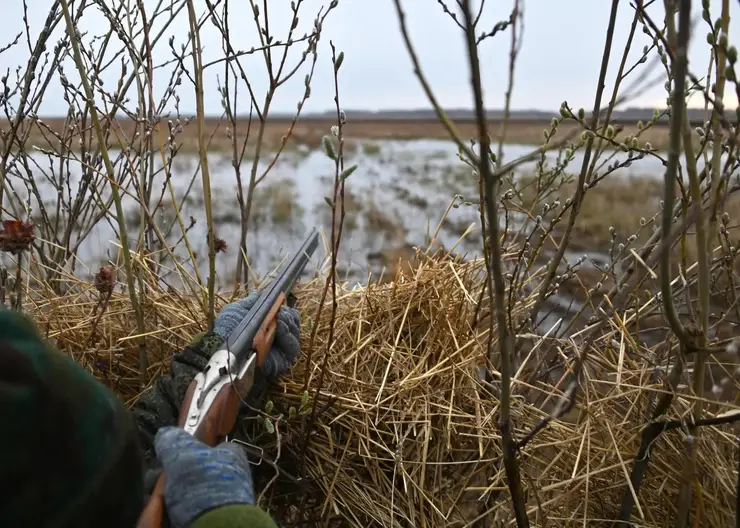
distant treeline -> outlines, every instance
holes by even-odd
[[[377,111],[355,110],[347,109],[346,113],[349,119],[360,121],[387,121],[391,120],[406,121],[423,121],[436,119],[436,115],[433,110],[424,109],[412,110],[391,110]],[[628,108],[623,110],[617,110],[612,113],[611,121],[618,123],[635,123],[639,121],[647,122],[653,118],[654,108]],[[517,110],[510,113],[510,120],[517,122],[537,122],[548,121],[558,114],[558,110],[551,112],[539,110]],[[466,109],[447,109],[445,111],[451,120],[458,121],[466,121],[475,119],[474,111]],[[301,115],[304,120],[334,120],[337,116],[332,110],[320,113],[306,113]],[[689,109],[688,113],[691,124],[701,124],[705,118],[704,109]],[[487,114],[488,119],[496,121],[503,119],[504,115],[503,110],[489,110]],[[726,112],[727,119],[732,122],[736,121],[735,112]],[[271,119],[292,118],[291,116],[273,113]],[[667,116],[663,116],[659,121],[667,125],[668,120]],[[587,116],[591,114],[587,110]]]

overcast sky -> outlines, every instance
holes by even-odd
[[[421,108],[429,107],[403,43],[393,0],[339,0],[339,5],[326,19],[310,98],[305,111],[322,111],[334,106],[329,40],[346,54],[340,74],[340,95],[343,108],[371,110]],[[517,109],[539,109],[556,111],[564,99],[576,107],[592,107],[611,4],[609,0],[525,0],[524,39],[518,63],[512,106]],[[435,0],[402,0],[409,29],[424,71],[438,99],[445,107],[471,107],[469,67],[464,50],[464,35]],[[486,105],[490,108],[503,107],[508,68],[509,36],[507,31],[481,45]],[[229,0],[233,48],[246,50],[259,43],[248,0]],[[634,12],[627,0],[620,2],[607,88],[610,94]],[[279,89],[272,110],[291,113],[302,96],[307,65],[294,78]],[[707,24],[699,20],[690,52],[690,67],[697,76],[705,76],[708,62]],[[172,58],[166,41],[174,35],[177,50],[186,41],[188,29],[187,10],[183,10],[154,51],[157,64]],[[22,0],[3,0],[4,45],[18,32],[24,31]],[[276,40],[285,40],[290,19],[290,1],[280,0],[268,2],[270,26]],[[221,113],[220,96],[216,88],[218,78],[224,79],[223,64],[206,70],[206,111],[210,114]],[[489,31],[495,23],[508,17],[513,0],[487,0],[479,31]],[[63,115],[68,109],[57,81],[48,88],[39,113],[45,115]],[[265,66],[261,55],[243,59],[244,68],[262,100],[266,86]],[[0,55],[1,71],[27,64],[30,54],[24,35],[19,44]],[[220,34],[211,24],[205,24],[202,36],[205,63],[223,56]],[[51,0],[29,0],[28,21],[34,40],[41,29]],[[93,6],[83,18],[81,29],[88,37],[103,34],[109,25]],[[321,6],[328,6],[329,0],[304,0],[298,35],[311,30],[313,19]],[[664,106],[666,94],[661,82],[651,90],[639,96],[631,105]],[[183,113],[192,113],[195,107],[192,85],[184,81],[179,90]],[[730,42],[740,42],[740,9],[737,2],[730,2],[733,17]],[[648,41],[639,26],[629,64],[633,64]],[[157,69],[155,75],[155,93],[161,96],[168,81],[168,69]],[[119,60],[104,79],[106,88],[113,91],[121,69]],[[171,0],[143,0],[151,15],[160,1],[167,6]],[[300,59],[301,43],[288,56],[288,65]],[[659,24],[662,13],[661,0],[650,10]],[[71,81],[74,77],[73,63],[67,61],[64,68]],[[720,0],[711,0],[714,18],[719,16]],[[244,95],[241,111],[249,111],[243,82],[239,89]],[[197,9],[202,13],[205,0],[196,0]],[[702,2],[694,0],[697,16]],[[63,21],[53,42],[62,34]],[[640,75],[640,69],[625,82]],[[110,7],[119,3],[107,0]],[[452,7],[455,0],[445,0]],[[155,24],[154,32],[163,26]]]

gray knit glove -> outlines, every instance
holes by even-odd
[[[185,528],[201,515],[220,506],[238,504],[255,504],[254,489],[250,466],[244,451],[237,444],[226,442],[216,447],[209,447],[178,427],[166,427],[159,430],[155,438],[155,450],[165,472],[164,499],[169,520],[173,528]]]
[[[296,358],[300,350],[300,313],[296,308],[282,307],[278,313],[277,329],[274,343],[261,368],[263,376],[268,379],[274,379],[287,372]],[[250,310],[260,295],[254,292],[246,298],[227,305],[222,309],[214,322],[214,332],[223,338],[226,339]]]

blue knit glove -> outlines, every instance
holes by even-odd
[[[252,476],[248,460],[243,450],[237,444],[226,442],[214,448],[208,446],[178,427],[165,427],[159,430],[155,438],[155,450],[165,472],[164,499],[169,520],[173,528],[186,528],[201,515],[220,506],[238,504],[254,504],[255,500]]]
[[[275,340],[271,349],[261,368],[262,374],[269,379],[274,379],[287,372],[297,357],[300,350],[300,314],[297,309],[284,306],[279,310]],[[214,332],[224,339],[228,337],[246,315],[259,297],[258,293],[254,292],[246,298],[227,305],[222,309],[214,322]]]

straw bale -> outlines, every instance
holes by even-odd
[[[275,477],[273,464],[262,464],[255,469],[260,486],[269,485],[260,502],[282,521],[295,520],[301,507],[312,518],[354,526],[468,526],[483,514],[501,524],[514,524],[501,458],[497,400],[481,381],[489,338],[487,327],[473,325],[475,317],[488,319],[488,298],[481,295],[485,274],[483,262],[420,255],[414,265],[398,272],[394,283],[354,288],[339,284],[332,343],[328,343],[331,320],[331,293],[316,321],[323,280],[304,284],[296,291],[304,322],[303,354],[288,377],[271,393],[270,414],[274,432],[264,425],[264,416],[251,425],[251,439],[286,475],[299,476],[305,467],[302,487],[283,476]],[[636,345],[632,354],[620,353],[617,325],[612,325],[592,346],[576,409],[541,432],[521,452],[521,469],[532,526],[609,525],[617,517],[651,403],[665,389],[640,356],[649,352]],[[28,311],[57,344],[131,403],[137,395],[135,322],[126,294],[114,293],[91,338],[97,294],[90,285],[64,297],[44,296],[29,303]],[[522,438],[545,416],[565,387],[562,375],[580,352],[578,340],[520,336],[525,346],[517,362],[512,411],[516,438]],[[733,523],[737,472],[734,426],[704,427],[697,441],[697,486],[702,500],[692,506],[703,526],[726,526]],[[663,434],[650,448],[651,460],[632,519],[638,526],[664,526],[673,518],[685,455],[686,432],[680,429]],[[147,296],[148,349],[152,358],[151,375],[162,369],[171,353],[204,328],[197,300],[170,292],[151,292]],[[532,379],[536,365],[559,357],[563,366],[555,377]],[[689,396],[681,394],[670,417],[680,417],[688,409]],[[532,301],[523,298],[510,316],[516,318]],[[323,377],[315,420],[311,419],[314,397]],[[716,414],[736,407],[708,406]],[[309,351],[310,334],[316,324],[316,339]],[[305,445],[307,424],[313,432]],[[497,348],[495,331],[490,343]]]

